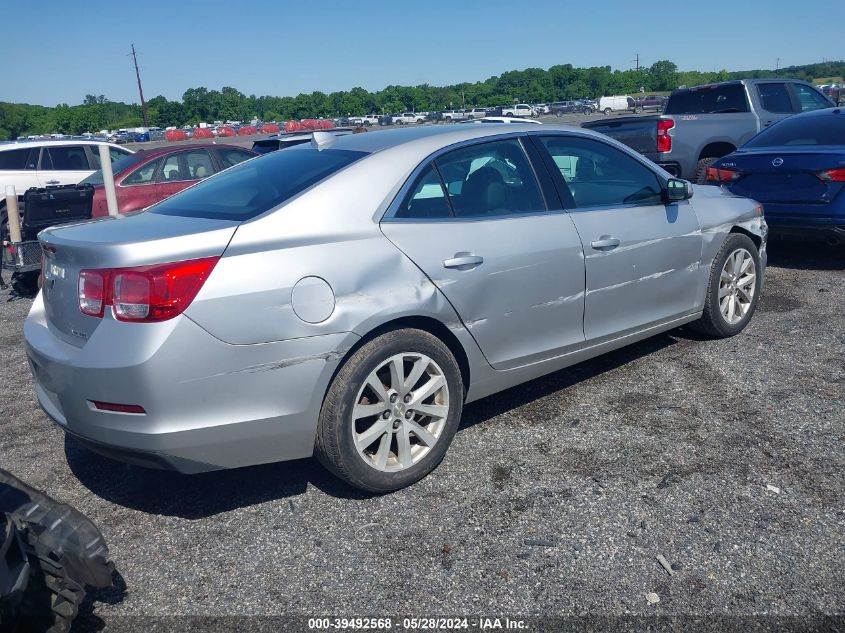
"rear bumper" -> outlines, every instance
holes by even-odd
[[[190,473],[300,458],[311,456],[322,397],[341,357],[358,336],[342,333],[254,345],[230,345],[215,338],[184,315],[167,322],[154,324],[124,324],[106,316],[81,349],[64,342],[50,331],[39,294],[23,328],[39,404],[61,429],[83,441],[95,451],[132,463]],[[145,414],[112,413],[95,409],[93,401],[143,406]]]
[[[773,237],[790,238],[808,240],[820,240],[845,242],[845,213],[838,212],[832,203],[828,208],[830,214],[820,215],[818,205],[794,205],[763,203],[765,217]]]

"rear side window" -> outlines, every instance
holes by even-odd
[[[122,182],[121,185],[134,185],[151,183],[154,177],[158,166],[161,162],[161,160],[154,160],[138,168],[127,176]]]
[[[665,114],[697,114],[743,112],[748,112],[749,108],[744,88],[741,84],[727,84],[715,86],[699,88],[677,92],[670,96],[665,109]]]
[[[837,146],[845,147],[845,115],[828,114],[816,115],[789,117],[762,131],[756,136],[746,143],[744,147],[812,146],[816,145]]]
[[[541,211],[546,209],[533,169],[519,141],[515,139],[484,143],[453,151],[439,158],[435,162],[445,184],[453,212],[456,217],[488,217]]]
[[[142,150],[134,154],[126,154],[113,162],[112,166],[113,174],[116,176],[135,165],[145,158],[145,152]],[[102,172],[99,169],[83,180],[79,184],[89,184],[94,186],[98,186],[104,184]],[[42,164],[42,169],[44,168]]]
[[[37,149],[27,148],[22,149],[18,149],[6,151],[0,151],[0,170],[23,170],[35,168],[34,160],[30,161],[30,153],[34,153],[37,158]]]
[[[183,191],[151,207],[148,212],[167,215],[243,221],[257,216],[288,200],[308,188],[367,155],[363,152],[327,149],[319,151],[311,148],[303,148],[290,151],[271,152],[257,160],[247,161]]]
[[[418,177],[407,197],[397,212],[395,217],[402,218],[440,218],[449,217],[451,213],[445,190],[439,175],[432,165],[428,165]]]
[[[57,171],[85,171],[90,170],[88,158],[83,145],[75,146],[56,146],[45,148],[42,156],[41,169],[51,169]]]
[[[784,83],[764,83],[756,85],[756,89],[760,99],[762,107],[768,112],[777,113],[790,113],[793,111],[791,99]]]
[[[112,165],[122,158],[130,155],[130,152],[122,149],[109,146],[108,150]],[[101,169],[101,165],[99,153],[99,145],[89,145],[88,148],[91,153],[91,163],[95,169]]]
[[[832,107],[832,103],[813,88],[802,84],[792,84],[798,100],[801,111],[808,111]]]

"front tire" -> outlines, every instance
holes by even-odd
[[[609,116],[610,115],[612,111],[611,108],[607,107],[609,108],[605,108],[604,111],[603,111],[606,116]]]
[[[463,407],[464,388],[460,370],[454,356],[442,341],[428,332],[414,329],[400,329],[378,336],[361,347],[345,362],[329,387],[320,415],[314,453],[328,470],[354,487],[370,492],[383,493],[394,491],[415,483],[433,471],[442,460],[458,427]]]
[[[716,338],[727,338],[740,333],[749,323],[756,308],[762,286],[763,270],[756,245],[746,234],[730,233],[712,262],[702,318],[690,325],[693,329]]]

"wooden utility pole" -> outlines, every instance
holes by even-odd
[[[137,61],[136,53],[134,47],[134,42],[131,46],[132,53],[135,69],[139,92],[142,110],[142,114],[144,127],[149,127],[146,106],[144,98]]]

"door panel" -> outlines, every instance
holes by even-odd
[[[446,153],[422,169],[394,216],[395,220],[381,223],[384,234],[414,261],[449,300],[493,367],[504,370],[555,356],[583,343],[584,275],[583,249],[571,218],[565,212],[549,212],[534,169],[519,139],[510,138],[478,143]]]
[[[386,236],[413,260],[448,298],[494,368],[507,369],[555,356],[583,343],[584,263],[581,243],[571,219],[567,213],[550,213],[516,218],[505,218],[475,221],[413,222],[384,222],[381,227]],[[447,261],[461,258],[471,261],[465,264]],[[482,262],[474,264],[471,258],[483,258]]]
[[[664,204],[663,182],[647,165],[628,152],[597,139],[564,135],[539,136],[538,148],[546,152],[546,163],[576,226],[585,251],[586,283],[584,329],[587,342],[595,342],[692,312],[700,301],[701,290],[697,271],[701,260],[702,237],[694,209],[688,201]]]

